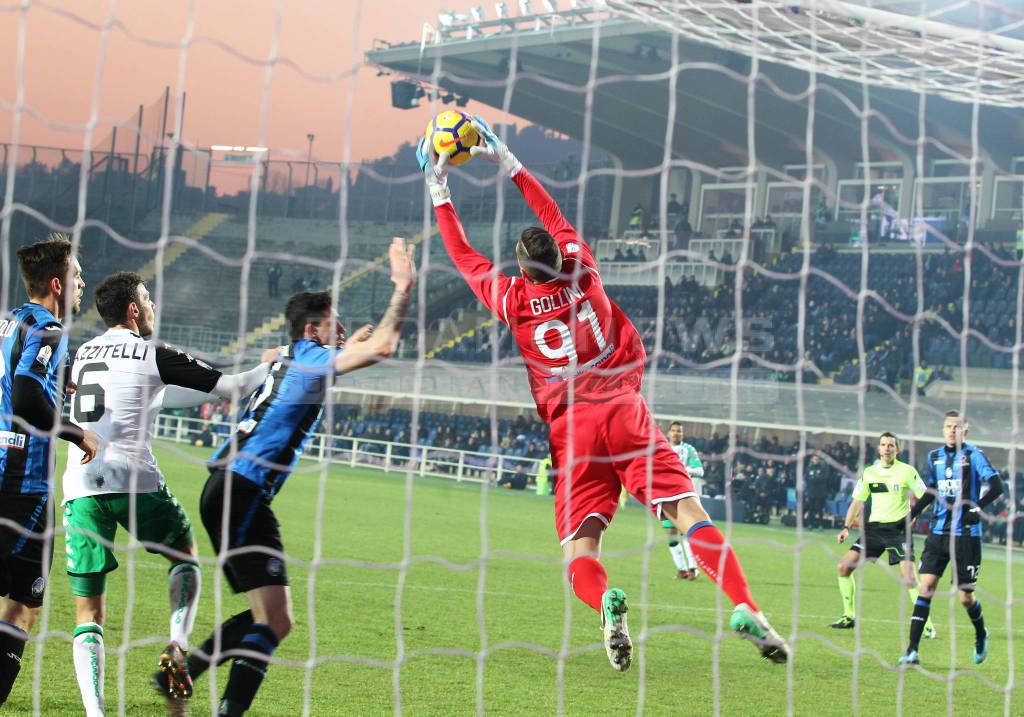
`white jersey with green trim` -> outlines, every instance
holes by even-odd
[[[698,496],[703,494],[705,483],[703,478],[704,474],[704,469],[698,453],[694,446],[685,442],[681,442],[671,446],[687,470]]]
[[[82,345],[76,352],[72,375],[77,387],[72,398],[71,420],[74,424],[97,433],[102,441],[93,461],[82,465],[83,452],[74,444],[69,445],[67,464],[63,479],[63,498],[65,502],[82,496],[128,492],[145,493],[157,491],[163,479],[151,448],[156,422],[167,385],[177,385],[207,393],[217,385],[221,372],[177,349],[143,338],[127,329],[111,329]]]

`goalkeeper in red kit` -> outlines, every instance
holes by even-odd
[[[446,172],[447,155],[440,156],[423,140],[417,152],[447,252],[477,298],[511,330],[524,360],[539,415],[549,424],[552,461],[558,470],[555,485],[556,528],[567,566],[567,577],[576,596],[600,614],[606,650],[612,666],[621,672],[631,666],[632,646],[626,623],[627,597],[621,589],[609,588],[607,574],[599,559],[602,535],[616,512],[622,487],[661,518],[668,518],[688,537],[698,564],[735,604],[730,628],[756,644],[764,657],[785,663],[789,648],[774,631],[752,597],[738,559],[702,507],[685,468],[654,421],[640,392],[646,355],[641,339],[631,322],[605,292],[594,255],[543,188],[478,116],[473,123],[481,139],[471,154],[497,163],[516,185],[544,227],[525,229],[516,245],[520,276],[507,276],[470,246],[451,201]]]

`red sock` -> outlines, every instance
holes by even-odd
[[[697,563],[701,568],[726,594],[735,606],[744,602],[754,611],[760,610],[752,597],[744,574],[737,557],[730,547],[725,547],[725,538],[711,522],[700,522],[691,527],[687,535]],[[723,565],[722,555],[723,547],[726,551]],[[721,565],[722,575],[717,574]]]
[[[594,557],[586,556],[576,558],[568,565],[567,576],[576,596],[596,611],[600,612],[602,597],[607,588],[607,574],[602,564]]]

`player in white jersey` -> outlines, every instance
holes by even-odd
[[[674,421],[670,425],[666,435],[672,447],[685,467],[691,479],[698,497],[703,494],[704,480],[704,469],[696,449],[684,441],[684,431],[680,422]],[[699,573],[693,553],[686,536],[681,536],[673,523],[667,519],[661,522],[667,533],[669,550],[677,569],[676,579],[695,580]]]
[[[157,683],[174,711],[184,710],[183,700],[191,695],[191,682],[185,664],[189,634],[194,624],[200,589],[198,554],[189,518],[165,484],[151,447],[158,411],[164,406],[197,405],[213,395],[224,397],[244,396],[256,389],[268,376],[268,362],[235,376],[228,376],[186,353],[146,338],[154,327],[155,307],[139,274],[121,271],[106,278],[95,290],[98,311],[109,329],[78,348],[72,373],[78,386],[72,405],[71,418],[76,425],[95,431],[102,440],[94,461],[82,465],[82,451],[72,445],[63,480],[67,567],[76,604],[76,626],[73,636],[73,656],[76,674],[87,716],[104,715],[103,682],[103,630],[106,574],[118,566],[111,548],[118,524],[129,531],[151,551],[169,559],[170,640],[161,657]],[[264,354],[268,361],[276,359],[276,349]]]

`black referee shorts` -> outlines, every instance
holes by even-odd
[[[30,607],[38,607],[42,605],[53,556],[53,537],[44,538],[52,523],[52,502],[47,495],[14,494],[16,495],[0,495],[0,535],[0,594]]]
[[[224,562],[225,576],[234,592],[239,593],[270,585],[289,585],[285,563],[281,556],[284,551],[278,522],[270,506],[270,500],[257,485],[240,475],[232,473],[229,481],[225,470],[218,468],[211,471],[200,500],[201,519],[217,553],[228,552]],[[227,547],[223,548],[224,528],[224,504],[229,499],[227,534]]]
[[[963,535],[952,538],[955,545],[955,572],[952,576],[958,589],[967,592],[975,590],[980,571],[982,550],[980,536]],[[947,533],[943,535],[931,533],[927,537],[919,568],[919,573],[942,576],[951,559],[951,538]]]
[[[866,560],[874,560],[878,558],[884,553],[888,553],[888,561],[890,565],[896,565],[903,561],[914,561],[914,553],[912,537],[907,535],[905,520],[890,523],[868,522],[860,538],[851,546],[852,550],[863,553]]]

